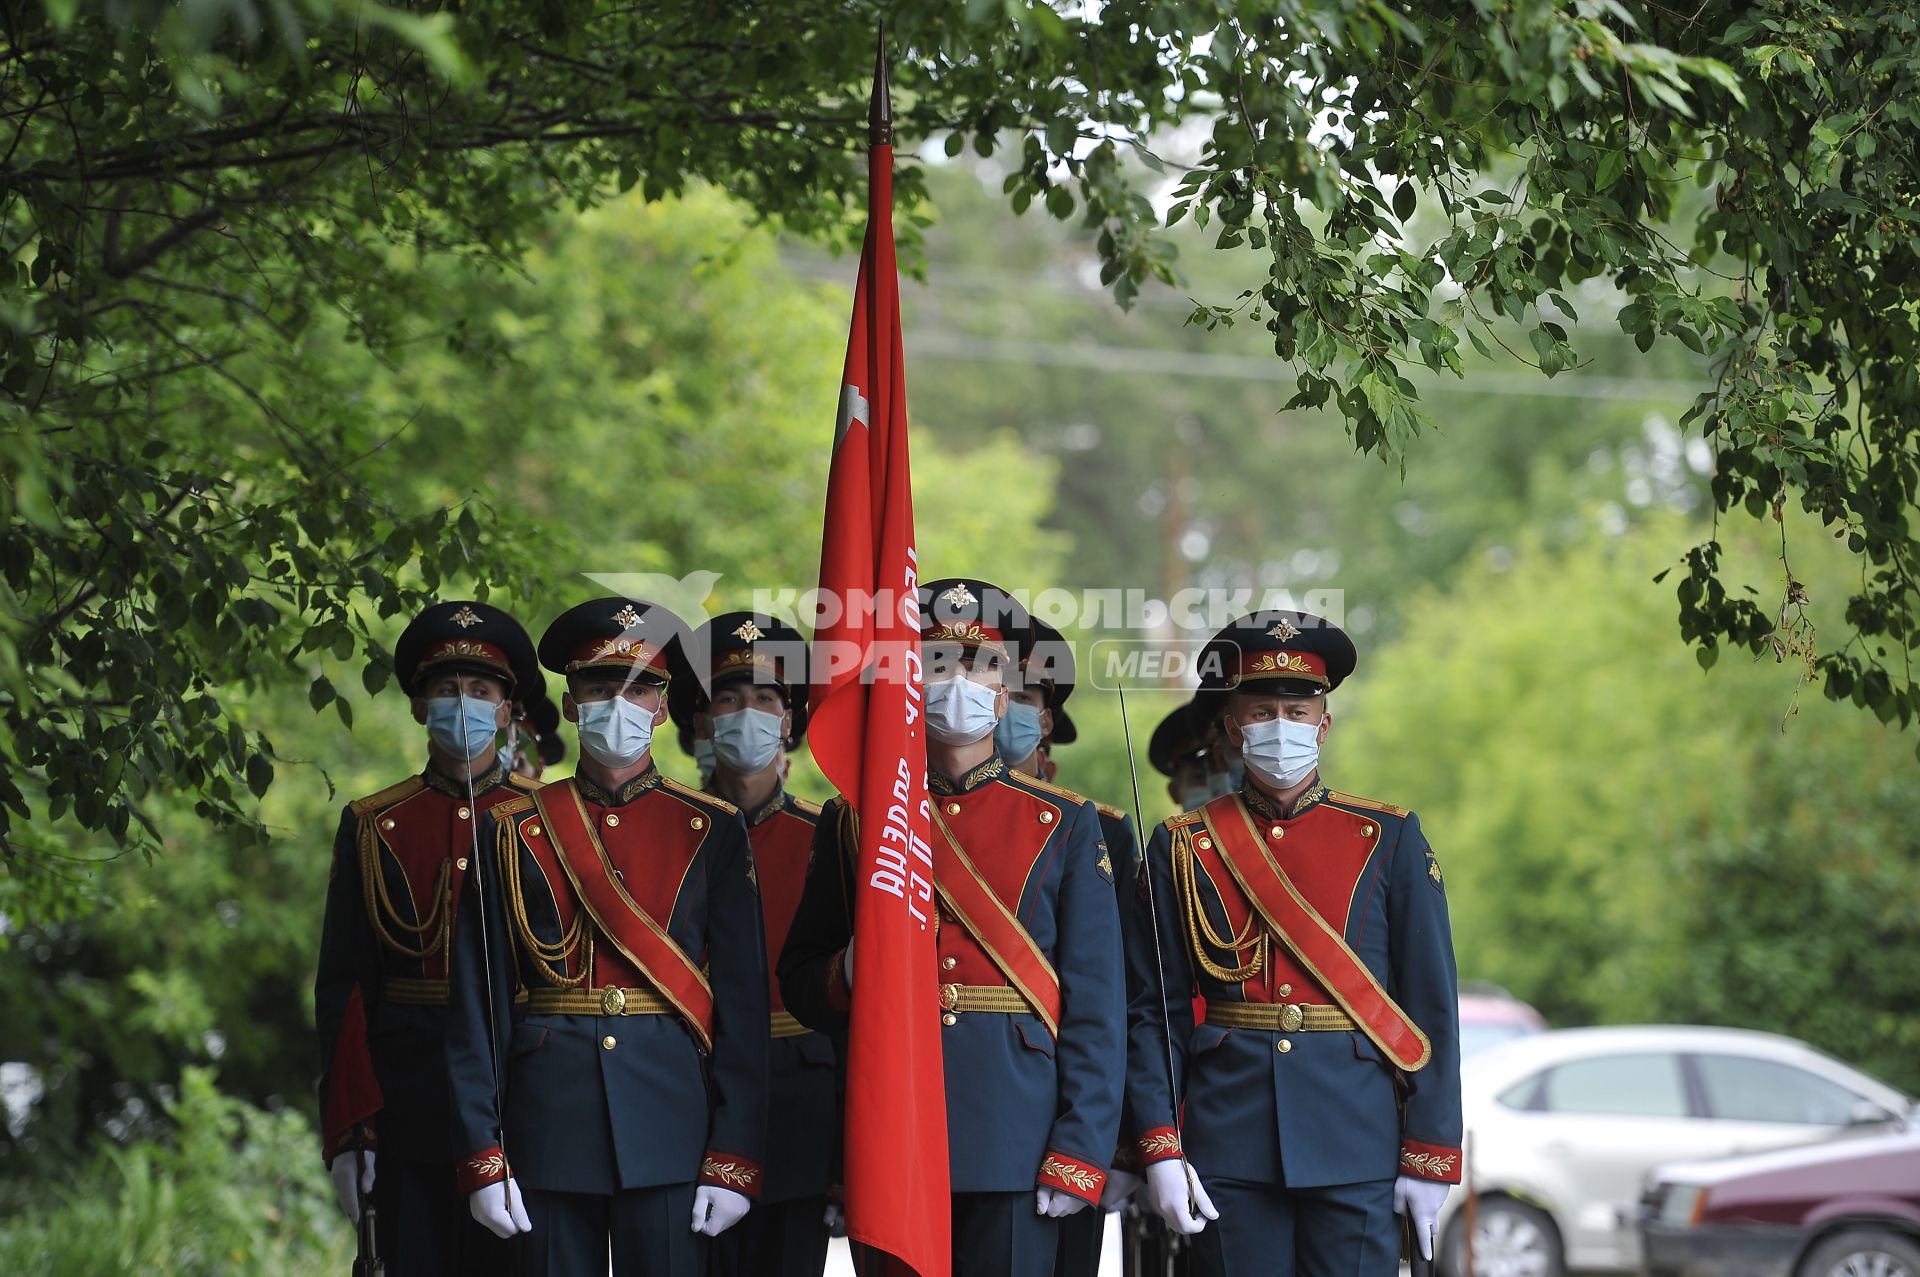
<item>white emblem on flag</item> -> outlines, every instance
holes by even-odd
[[[854,385],[843,385],[834,441],[836,450],[852,423],[856,421],[864,428],[870,426],[870,404]]]

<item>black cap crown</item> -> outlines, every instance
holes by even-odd
[[[524,628],[502,609],[478,601],[458,600],[432,604],[410,622],[395,645],[394,668],[402,690],[416,696],[426,675],[445,670],[480,672],[506,681],[510,699],[521,701],[544,693],[544,682],[534,657],[534,647]]]
[[[1353,642],[1342,630],[1322,618],[1301,612],[1272,611],[1252,614],[1230,623],[1205,645],[1199,658],[1200,690],[1195,699],[1209,715],[1217,713],[1220,699],[1230,690],[1258,690],[1268,694],[1297,697],[1323,696],[1338,687],[1353,671],[1358,657]]]
[[[681,647],[680,676],[674,679],[669,690],[669,712],[691,749],[693,716],[706,708],[715,689],[729,681],[740,679],[779,687],[792,713],[792,727],[784,747],[796,750],[805,734],[808,712],[808,643],[799,631],[786,623],[762,613],[739,611],[718,615],[700,626]]]
[[[543,633],[538,648],[540,664],[563,677],[594,669],[626,671],[634,680],[666,684],[675,652],[687,629],[681,619],[662,606],[644,600],[610,596],[578,604],[554,620]]]
[[[998,658],[1004,665],[1018,662],[1032,623],[1024,607],[999,586],[974,578],[946,578],[919,586],[922,644],[952,644],[968,655],[986,653]]]

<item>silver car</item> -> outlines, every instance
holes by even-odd
[[[1472,1277],[1555,1277],[1569,1270],[1632,1270],[1640,1261],[1635,1212],[1646,1172],[1663,1163],[1762,1150],[1823,1139],[1856,1124],[1887,1121],[1910,1110],[1906,1095],[1796,1040],[1767,1033],[1707,1027],[1640,1026],[1561,1030],[1520,1039],[1469,1057],[1461,1066],[1468,1164],[1476,1191],[1469,1231],[1465,1192],[1452,1192],[1440,1217],[1442,1274],[1465,1277],[1468,1234],[1472,1231]]]

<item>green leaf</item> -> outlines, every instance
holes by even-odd
[[[248,786],[256,798],[264,797],[274,778],[274,768],[264,754],[255,753],[247,760],[245,773]]]
[[[1393,197],[1392,206],[1396,217],[1403,223],[1411,219],[1417,207],[1417,191],[1412,181],[1403,181],[1396,190]]]

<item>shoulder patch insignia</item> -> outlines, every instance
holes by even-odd
[[[1095,863],[1096,869],[1104,881],[1110,885],[1114,882],[1114,872],[1110,855],[1105,842],[1098,843],[1099,854]]]
[[[397,803],[425,788],[425,783],[420,776],[415,775],[366,797],[352,801],[348,806],[358,816],[362,816]]]
[[[1434,851],[1429,845],[1425,851],[1427,866],[1427,875],[1434,888],[1444,894],[1444,885],[1443,876]]]
[[[1405,818],[1409,813],[1409,809],[1392,805],[1387,803],[1343,792],[1329,790],[1328,801],[1341,805],[1386,813]]]

